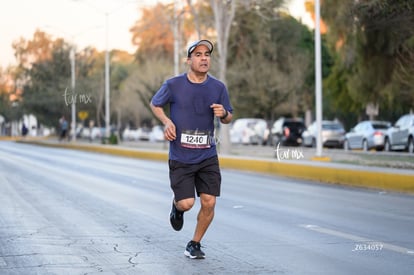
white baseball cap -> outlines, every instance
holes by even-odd
[[[194,51],[197,46],[201,45],[205,45],[209,49],[210,53],[212,52],[214,47],[213,46],[212,42],[211,42],[208,40],[199,40],[197,41],[192,43],[189,47],[187,53],[187,57],[190,57],[192,52]]]

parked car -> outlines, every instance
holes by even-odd
[[[230,129],[230,135],[231,143],[239,143],[247,145],[248,144],[258,144],[262,145],[266,143],[269,135],[268,130],[267,124],[266,120],[258,118],[241,118],[235,120],[232,125]]]
[[[384,149],[385,139],[386,134],[388,129],[391,127],[391,123],[387,121],[373,121],[365,120],[367,121],[362,121],[355,125],[345,136],[344,149],[347,150],[357,149],[361,149],[365,151],[372,149],[379,151]]]
[[[345,138],[345,134],[346,132],[343,126],[340,122],[336,121],[326,120],[321,121],[322,133],[322,144],[324,147],[335,148],[342,148]],[[318,135],[317,130],[317,123],[316,121],[312,123],[302,135],[303,141],[303,145],[309,147],[316,147],[317,135]]]
[[[393,127],[390,127],[387,132],[385,138],[385,143],[384,147],[385,151],[398,150],[405,150],[410,153],[414,153],[414,114],[406,114],[399,118]]]
[[[291,118],[287,118],[281,117],[273,123],[271,130],[271,145],[275,146],[280,143],[280,145],[289,146],[289,145],[294,146],[298,146],[302,144],[302,135],[306,128],[305,124],[304,124],[303,120],[299,119]]]
[[[149,141],[150,140],[151,128],[145,126],[137,129],[137,140],[145,141]]]
[[[103,127],[93,127],[90,132],[90,139],[94,140],[96,139],[100,139],[105,136],[105,128]]]
[[[152,129],[149,136],[149,140],[152,142],[161,142],[165,141],[164,132],[164,127],[161,125],[157,125],[152,128]]]
[[[134,140],[135,139],[135,135],[134,134],[136,130],[137,129],[127,127],[123,130],[122,135],[123,140],[128,141]]]
[[[137,141],[141,140],[142,141],[146,141],[150,140],[150,138],[151,128],[147,127],[133,128],[128,128],[130,127],[126,128],[125,128],[123,132],[123,139],[127,141]]]

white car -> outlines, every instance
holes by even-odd
[[[321,124],[322,128],[322,146],[330,148],[342,148],[344,142],[345,136],[345,131],[341,123],[336,121],[327,120],[323,120]],[[306,131],[304,131],[302,135],[303,141],[303,146],[312,147],[316,147],[317,133],[317,122],[315,121],[308,127]]]
[[[125,128],[122,134],[123,139],[126,141],[131,141],[136,140],[138,139],[137,130],[138,129]]]
[[[257,144],[262,145],[266,143],[269,135],[269,131],[266,120],[258,118],[241,118],[236,120],[235,120],[230,129],[230,137],[232,143],[246,144]]]
[[[405,150],[412,154],[414,153],[414,114],[406,114],[399,118],[393,127],[389,128],[385,137],[385,143],[384,147],[385,151],[398,150]]]
[[[387,121],[373,121],[367,120],[360,122],[349,131],[345,136],[344,148],[345,150],[360,149],[367,151],[371,149],[379,150],[383,150],[385,141],[385,137],[388,129],[391,127],[391,123]]]
[[[153,127],[149,135],[149,140],[152,142],[161,142],[165,141],[164,132],[164,127],[161,125],[157,125]]]

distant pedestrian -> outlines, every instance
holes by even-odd
[[[25,124],[26,123],[23,123],[22,128],[22,136],[25,137],[28,133],[28,129]]]
[[[210,66],[210,56],[213,50],[213,44],[207,40],[200,40],[188,47],[187,56],[188,72],[166,80],[151,100],[151,107],[154,114],[164,125],[164,137],[170,142],[169,157],[169,168],[170,182],[174,195],[170,217],[170,222],[175,231],[180,231],[183,226],[183,214],[194,206],[196,194],[200,199],[201,207],[198,214],[196,227],[192,239],[187,245],[184,254],[193,259],[204,259],[205,255],[201,248],[200,242],[207,230],[213,219],[216,197],[220,195],[221,183],[221,176],[214,135],[214,122],[217,116],[223,124],[229,124],[232,119],[232,111],[226,86],[220,81],[208,74]],[[170,118],[165,114],[163,107],[168,104],[170,108]]]
[[[59,141],[61,141],[67,137],[68,127],[68,123],[65,117],[66,116],[62,116],[59,121],[60,126],[60,130]]]
[[[92,142],[93,140],[93,132],[94,124],[94,120],[90,120],[89,123],[89,141]]]

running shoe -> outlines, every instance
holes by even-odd
[[[183,225],[184,222],[183,217],[184,212],[177,209],[173,200],[172,204],[172,208],[170,214],[170,223],[174,230],[179,231],[182,229]]]
[[[201,249],[201,245],[199,242],[191,241],[187,244],[186,249],[184,252],[184,255],[192,259],[203,259],[205,258],[205,254]]]

